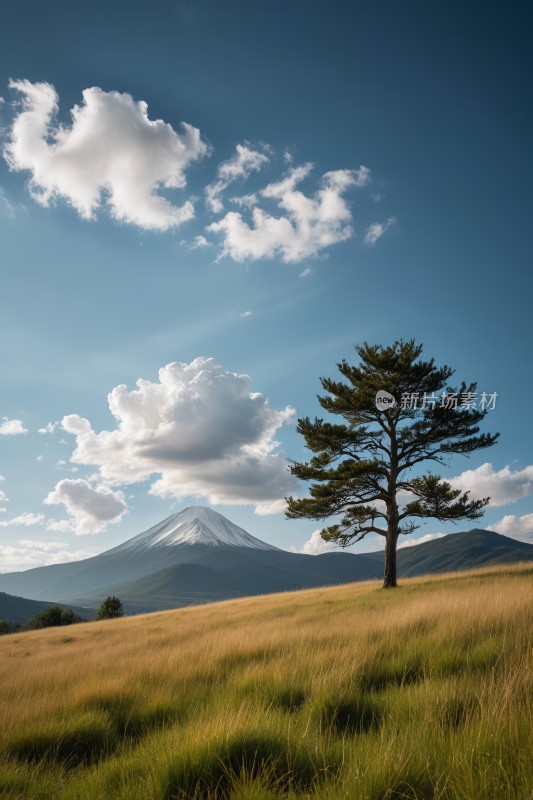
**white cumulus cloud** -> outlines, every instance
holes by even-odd
[[[275,500],[257,503],[255,507],[255,513],[260,516],[265,516],[273,514],[284,514],[288,507],[285,498],[275,499]]]
[[[72,121],[70,127],[56,123],[59,99],[54,87],[47,83],[32,83],[27,80],[10,81],[10,87],[22,96],[22,108],[14,120],[4,155],[12,170],[31,172],[29,187],[33,198],[46,207],[58,197],[67,200],[85,220],[94,218],[96,210],[105,202],[115,219],[136,225],[144,229],[165,230],[175,227],[194,216],[194,208],[189,200],[178,207],[158,193],[159,189],[180,189],[186,185],[185,171],[192,161],[205,155],[209,151],[196,128],[182,121],[180,134],[162,120],[149,120],[146,102],[136,102],[128,93],[106,92],[96,86],[83,90],[83,102],[71,110]]]
[[[376,222],[371,224],[367,229],[364,236],[364,243],[373,246],[378,240],[382,238],[387,231],[393,226],[394,226],[396,221],[394,217],[390,217],[386,222],[380,223]]]
[[[533,513],[520,516],[506,515],[496,524],[487,527],[487,529],[518,540],[533,544]]]
[[[217,171],[217,180],[205,188],[207,204],[214,213],[222,213],[224,206],[219,196],[235,181],[248,178],[252,173],[260,170],[270,160],[267,154],[258,150],[254,150],[247,144],[237,144],[235,155],[230,159],[220,164]]]
[[[489,496],[491,498],[490,507],[496,507],[506,505],[529,495],[533,490],[533,464],[522,469],[514,471],[508,466],[496,471],[491,463],[486,462],[476,469],[465,471],[459,475],[451,478],[449,482],[453,488],[471,492],[471,499],[478,499]]]
[[[336,550],[339,550],[339,546],[331,542],[328,542],[323,539],[320,534],[320,529],[316,529],[311,535],[307,541],[299,548],[292,546],[291,549],[292,552],[315,555]]]
[[[290,548],[292,552],[303,553],[312,555],[339,550],[339,546],[332,542],[325,542],[320,535],[320,529],[316,529],[302,547],[298,548],[294,546]],[[416,545],[443,537],[445,534],[441,533],[425,534],[417,539],[411,538],[402,538],[398,544],[398,549]],[[367,548],[367,552],[380,551],[384,549],[384,538],[378,535],[375,542]]]
[[[118,523],[128,511],[128,507],[121,491],[115,491],[104,485],[94,485],[83,479],[63,479],[57,483],[55,488],[44,500],[45,505],[64,505],[70,519],[57,521],[50,521],[47,525],[48,530],[67,532],[73,532],[78,535],[99,533],[104,530],[109,523]]]
[[[271,407],[265,396],[252,390],[249,375],[228,372],[212,358],[198,358],[190,363],[171,363],[159,370],[159,382],[138,379],[136,389],[131,391],[124,385],[116,387],[108,396],[110,410],[117,421],[117,428],[96,433],[88,420],[74,414],[62,419],[63,429],[76,436],[76,448],[71,459],[74,463],[97,466],[104,482],[115,485],[126,485],[156,477],[150,488],[151,493],[162,497],[171,496],[179,499],[192,496],[205,498],[212,504],[254,504],[264,513],[270,506],[274,512],[283,497],[297,490],[296,481],[288,472],[286,459],[274,437],[280,426],[294,419],[295,411],[289,407],[279,411]]]
[[[307,257],[316,255],[326,247],[349,239],[353,234],[351,211],[343,195],[351,186],[365,186],[369,180],[369,170],[363,166],[356,170],[342,169],[325,173],[322,177],[320,187],[311,198],[296,188],[311,172],[313,165],[309,163],[290,170],[285,178],[262,189],[260,194],[263,199],[272,200],[282,211],[281,216],[275,216],[256,205],[252,210],[252,226],[247,223],[240,212],[232,211],[208,226],[207,231],[223,234],[222,256],[227,255],[237,261],[271,259],[278,256],[285,262],[298,262]]]
[[[11,420],[6,417],[2,417],[2,420],[0,424],[0,435],[15,435],[26,434],[28,431],[24,426],[22,421],[18,419],[13,419]]]

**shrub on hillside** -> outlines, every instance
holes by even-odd
[[[51,605],[42,611],[36,614],[35,618],[24,625],[25,630],[31,630],[59,626],[64,626],[78,623],[83,621],[81,617],[70,609],[64,609],[56,605]]]
[[[97,619],[110,619],[124,616],[124,612],[122,603],[118,597],[114,596],[108,596],[101,605],[97,613]]]
[[[13,623],[9,621],[4,619],[0,619],[0,635],[3,635],[17,632],[21,629],[21,625],[17,623]]]

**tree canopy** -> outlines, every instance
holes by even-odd
[[[98,610],[97,615],[98,620],[116,618],[124,616],[124,612],[121,600],[115,596],[108,596],[102,603]]]
[[[306,417],[298,421],[298,429],[313,457],[307,462],[292,462],[291,473],[304,481],[312,481],[309,498],[288,498],[287,518],[307,518],[319,520],[342,514],[341,521],[322,529],[322,538],[344,546],[360,541],[371,531],[385,538],[384,587],[396,586],[396,550],[399,536],[413,533],[420,525],[415,521],[431,517],[442,521],[479,518],[491,498],[470,500],[469,493],[455,489],[438,475],[430,471],[423,475],[414,474],[424,464],[446,465],[452,456],[469,454],[494,444],[500,434],[480,433],[480,424],[488,412],[489,397],[483,392],[478,404],[477,384],[473,382],[453,386],[448,383],[455,371],[448,366],[436,367],[434,360],[421,359],[423,347],[412,340],[398,340],[389,346],[363,344],[355,348],[361,362],[353,367],[344,360],[337,365],[344,380],[321,378],[321,384],[327,395],[317,397],[323,409],[333,415],[344,418],[345,422],[337,423]]]
[[[24,625],[28,629],[36,629],[59,626],[64,626],[78,623],[83,621],[81,617],[70,608],[63,608],[57,605],[50,605],[42,611],[37,613],[34,619]]]

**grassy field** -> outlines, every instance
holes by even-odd
[[[529,800],[533,795],[533,663],[531,641],[533,613],[533,564],[403,581],[400,589],[384,591],[374,582],[233,601],[142,616],[4,636],[0,641],[0,798],[12,800],[142,800],[315,798],[319,800],[390,800],[396,798],[458,800]]]

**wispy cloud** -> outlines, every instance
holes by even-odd
[[[7,520],[0,521],[0,526],[5,527],[17,527],[22,526],[27,527],[40,524],[44,522],[45,518],[44,514],[28,513],[24,513]]]
[[[255,172],[259,171],[269,160],[268,149],[264,145],[262,150],[254,150],[246,142],[244,145],[237,144],[235,155],[230,159],[220,164],[217,171],[217,181],[205,187],[206,200],[209,207],[213,212],[218,213],[222,212],[224,207],[220,197],[223,192],[235,181],[245,179]]]
[[[2,566],[2,570],[7,572],[18,571],[46,565],[76,561],[96,554],[84,550],[74,551],[70,550],[68,543],[53,541],[30,540],[21,539],[14,545],[0,545],[0,562]]]
[[[376,244],[385,234],[388,230],[396,224],[396,218],[392,217],[382,223],[376,222],[371,224],[366,231],[364,237],[364,243],[371,246]]]
[[[229,202],[241,208],[250,209],[257,205],[258,201],[259,202],[257,193],[249,193],[249,194],[238,196],[234,196],[229,198]]]
[[[59,422],[55,421],[57,422],[51,422],[47,423],[44,427],[39,428],[37,432],[40,434],[53,434],[57,429],[59,425]]]
[[[14,219],[15,215],[15,210],[13,204],[9,201],[5,192],[1,186],[0,189],[0,212],[2,212],[11,219]]]
[[[199,250],[203,250],[213,246],[213,243],[207,240],[205,236],[201,235],[196,235],[192,242],[183,239],[180,241],[180,245],[190,251]]]

